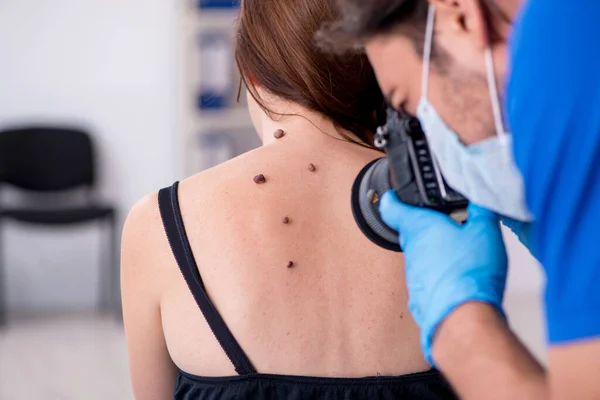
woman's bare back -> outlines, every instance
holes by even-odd
[[[296,375],[353,377],[383,375],[399,375],[428,369],[418,346],[418,331],[408,312],[401,255],[380,249],[363,236],[353,220],[350,207],[350,191],[354,178],[363,166],[381,154],[316,132],[293,132],[282,138],[215,168],[201,173],[181,183],[179,197],[184,223],[199,270],[209,295],[235,337],[259,372]],[[204,376],[235,376],[233,367],[210,330],[183,279],[164,238],[163,250],[155,261],[161,264],[159,278],[162,325],[170,356],[180,369],[192,374]],[[256,183],[254,177],[264,174],[265,183]],[[162,228],[155,226],[151,230],[160,232]]]

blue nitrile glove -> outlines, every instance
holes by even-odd
[[[500,216],[500,220],[502,224],[509,228],[518,238],[521,243],[526,247],[533,256],[537,259],[537,255],[533,245],[533,227],[532,223],[528,222],[524,222],[512,219],[504,216]]]
[[[400,241],[405,257],[406,278],[409,297],[409,308],[421,331],[421,344],[426,360],[433,365],[431,349],[436,328],[456,307],[470,301],[486,302],[494,306],[503,316],[502,303],[507,273],[507,256],[497,216],[491,212],[471,204],[468,209],[469,215],[468,221],[464,225],[460,225],[446,215],[428,209],[418,208],[401,203],[392,190],[382,197],[380,205],[381,216],[386,224],[400,232]]]

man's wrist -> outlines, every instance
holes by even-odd
[[[449,363],[461,363],[468,362],[473,353],[464,350],[472,346],[475,341],[488,331],[495,326],[499,329],[506,329],[506,323],[503,317],[493,305],[484,302],[470,301],[459,306],[452,311],[440,324],[435,333],[432,349],[432,355],[437,365],[444,365]]]
[[[492,304],[472,301],[455,308],[439,326],[435,334],[432,351],[436,366],[441,370],[463,399],[478,399],[482,398],[499,399],[513,398],[540,399],[548,399],[544,371],[510,330],[500,310]],[[489,388],[495,388],[492,392]]]

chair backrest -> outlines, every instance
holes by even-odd
[[[27,127],[0,131],[0,183],[4,182],[22,189],[37,191],[60,191],[84,186],[91,187],[94,183],[94,154],[92,142],[90,136],[82,130],[68,128],[46,127]]]

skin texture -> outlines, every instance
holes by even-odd
[[[364,237],[353,221],[349,199],[351,184],[361,167],[382,154],[343,141],[330,122],[297,106],[269,98],[269,107],[277,111],[303,115],[272,120],[250,99],[252,118],[265,146],[186,180],[180,184],[180,199],[183,218],[195,257],[209,294],[231,330],[259,372],[266,373],[336,377],[358,377],[379,375],[400,375],[429,369],[420,351],[418,330],[408,311],[401,255],[381,249]],[[156,194],[151,194],[137,204],[131,212],[124,229],[122,277],[124,313],[133,385],[137,400],[162,399],[172,396],[177,366],[188,373],[204,376],[235,376],[234,369],[211,332],[185,284],[169,248],[160,219]],[[262,173],[267,178],[264,184],[256,185],[252,177]],[[278,129],[286,131],[283,138],[275,139],[272,134]],[[309,162],[316,166],[314,173],[307,169]],[[290,224],[281,223],[286,215]]]
[[[477,303],[469,303],[458,308],[440,325],[434,341],[433,354],[437,364],[464,399],[600,399],[600,340],[581,341],[549,348],[548,372],[544,371],[490,306]],[[492,17],[489,24],[484,20],[480,2],[476,0],[430,0],[436,7],[435,44],[450,60],[442,66],[432,64],[428,97],[445,122],[453,129],[465,144],[475,143],[494,134],[493,121],[487,85],[485,81],[484,52],[492,26],[503,39],[491,44],[499,90],[507,77],[507,50],[506,39],[510,34],[511,26],[498,17]],[[397,108],[403,107],[414,114],[421,95],[421,59],[410,40],[399,33],[376,36],[367,42],[366,48],[384,94],[390,94],[389,103]],[[514,19],[521,3],[517,0],[496,0],[497,4],[508,17]]]

